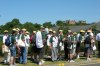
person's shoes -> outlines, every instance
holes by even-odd
[[[43,65],[41,64],[43,63],[39,62],[39,66]]]
[[[19,62],[19,64],[22,64],[22,62]]]
[[[48,58],[51,58],[51,56],[48,56]]]
[[[11,65],[14,66],[16,65]]]
[[[54,60],[51,61],[54,62]]]
[[[41,63],[44,64],[46,62],[42,60]]]
[[[87,58],[87,61],[89,61],[89,58]]]
[[[61,59],[58,58],[57,60],[59,61]]]
[[[78,60],[80,58],[78,54],[77,57]]]
[[[70,60],[70,62],[76,62],[74,60]]]
[[[8,66],[14,66],[12,64]]]
[[[14,66],[18,66],[15,62],[13,65]]]
[[[99,58],[100,58],[100,56],[96,56]]]
[[[7,64],[7,61],[6,60],[2,61],[5,63],[3,64]]]
[[[67,61],[70,62],[70,60]]]
[[[21,64],[25,64],[27,63],[23,63]]]
[[[35,58],[34,61],[35,63],[38,62]]]
[[[73,59],[72,62],[75,62]]]
[[[91,59],[89,58],[87,58],[87,61],[91,61]]]

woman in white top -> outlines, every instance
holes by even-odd
[[[27,55],[25,56],[27,57],[28,53],[28,48],[30,45],[29,39],[30,39],[29,33],[30,32],[26,31],[26,35],[25,36],[24,35],[25,39],[26,51]],[[26,63],[27,61],[27,60],[26,58]]]
[[[10,50],[5,44],[5,40],[7,39],[8,35],[8,31],[6,30],[4,31],[3,42],[3,46],[1,46],[7,50],[7,52],[3,52],[4,54],[4,64],[5,64],[9,63],[10,59]],[[2,49],[2,51],[3,51],[3,50]]]

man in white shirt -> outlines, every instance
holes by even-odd
[[[43,46],[42,34],[41,36],[41,31],[38,31],[36,34],[36,44],[37,48],[43,48],[44,44]]]
[[[100,58],[100,30],[99,32],[96,36],[96,40],[98,41],[98,53]]]
[[[42,32],[41,34],[42,29],[41,27],[41,30],[37,31],[36,36],[36,46],[38,50],[39,60],[39,65],[41,65],[45,62],[43,60],[44,54],[44,46],[42,36]]]

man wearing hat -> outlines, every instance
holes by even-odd
[[[25,46],[26,44],[25,48],[26,46],[26,52],[28,56],[28,49],[30,46],[30,40],[29,42],[30,38],[30,34],[27,30],[25,36],[24,34],[25,40]],[[26,60],[27,62],[27,59]]]
[[[74,52],[74,45],[76,41],[76,39],[75,34],[74,36],[72,31],[68,36],[67,39],[67,43],[68,55],[68,62],[75,62],[73,59],[74,55],[72,54],[74,54],[73,50]]]
[[[38,50],[36,46],[36,31],[33,31],[32,35],[30,37],[30,42],[32,47],[31,50],[31,58],[32,60],[34,55],[34,62],[37,62],[37,58]]]
[[[44,27],[42,25],[41,30],[42,38],[44,46],[44,54],[47,54],[46,51],[47,46],[46,41],[47,34]]]
[[[51,57],[52,55],[52,60],[53,62],[57,60],[58,56],[58,36],[57,38],[56,33],[57,32],[53,31],[53,34],[51,38],[50,37],[51,49],[52,54]]]
[[[39,65],[41,65],[45,62],[43,61],[44,55],[44,44],[45,38],[45,34],[43,34],[44,30],[44,28],[41,28],[41,29],[37,31],[36,36],[36,46],[38,50],[39,60]]]
[[[73,55],[75,58],[76,54],[76,50],[77,40],[77,33],[75,32],[74,31],[72,40],[73,46]]]
[[[52,37],[52,29],[49,29],[49,33],[47,35],[47,46],[50,46],[50,41],[49,43],[50,39],[51,35]]]
[[[10,50],[5,44],[5,40],[7,39],[8,35],[8,30],[5,30],[4,33],[3,40],[3,44],[2,48],[6,49],[7,51],[6,53],[5,50],[2,50],[4,54],[4,61],[3,59],[4,64],[5,64],[9,63],[10,59]]]
[[[62,60],[62,54],[64,53],[62,53],[64,49],[63,38],[63,30],[59,30],[58,39],[59,43],[58,44],[58,55],[59,53],[58,58],[60,60]]]
[[[84,41],[85,37],[84,34],[85,36],[85,31],[84,30],[80,30],[80,32],[81,33],[77,34],[77,44],[76,49],[77,59],[79,59],[80,55],[81,46],[84,45]]]
[[[51,46],[50,43],[50,39],[52,35],[52,29],[49,29],[49,33],[47,35],[47,53],[48,57],[51,57],[51,53],[50,46]]]
[[[18,40],[18,44],[20,48],[20,52],[19,63],[22,64],[26,64],[27,62],[27,52],[25,42],[26,29],[24,28],[23,27],[22,31],[19,31]]]
[[[18,31],[20,31],[20,29],[18,28],[15,29]]]
[[[91,40],[92,40],[91,31],[89,30],[87,30],[87,36],[85,38],[85,55],[87,59],[87,61],[88,61],[92,60],[90,59],[92,54],[92,45],[93,47]]]
[[[22,31],[26,31],[25,27],[24,29],[23,27]]]
[[[10,49],[11,54],[10,61],[10,66],[11,66],[15,65],[16,66],[16,60],[15,61],[16,57],[16,46],[17,48],[16,35],[17,31],[14,27],[14,29],[12,29],[12,34],[10,36],[11,40],[10,38],[11,42],[11,43],[9,47]],[[19,49],[18,50],[19,52]]]
[[[69,43],[68,38],[69,36],[70,38],[71,30],[69,28],[67,32],[69,33],[66,33],[66,34],[63,40],[64,44],[64,52],[65,56],[64,59],[66,60],[70,59],[68,57],[68,48],[67,48]]]

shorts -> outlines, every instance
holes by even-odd
[[[81,48],[80,43],[81,42],[77,42],[76,48],[76,52],[80,52],[80,48],[81,50],[80,46]]]
[[[39,58],[43,59],[44,57],[44,48],[38,48],[38,52]]]
[[[92,54],[92,50],[91,47],[87,47],[86,49],[85,47],[85,53]]]
[[[72,54],[73,53],[73,49],[68,49],[68,54]]]
[[[37,53],[38,52],[38,48],[36,46],[32,46],[32,50],[31,48],[32,52]]]
[[[10,50],[11,56],[16,57],[16,48],[17,47],[13,46],[9,48],[11,49]]]

